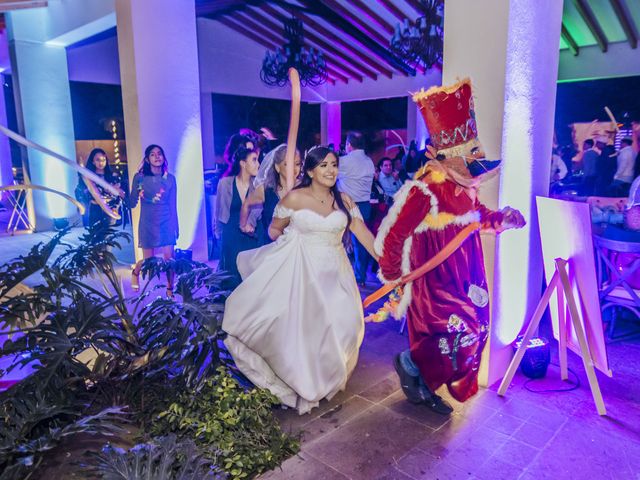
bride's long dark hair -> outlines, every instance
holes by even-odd
[[[339,158],[336,152],[330,148],[323,146],[313,148],[306,153],[303,166],[303,175],[300,183],[294,189],[309,187],[312,182],[309,172],[315,169],[319,164],[323,162],[328,155],[332,154],[339,163]],[[349,228],[352,218],[350,213],[342,198],[336,182],[330,189],[332,195],[334,200],[332,206],[334,209],[336,205],[340,210],[344,212],[347,217],[347,224],[342,239],[345,246],[350,243],[350,235]]]

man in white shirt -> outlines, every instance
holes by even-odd
[[[617,160],[617,168],[611,188],[613,194],[617,196],[628,196],[630,187],[634,179],[635,159],[635,153],[632,147],[633,140],[629,137],[624,137],[621,142],[621,148],[618,153]]]
[[[365,221],[369,218],[371,210],[370,202],[371,192],[375,169],[373,161],[364,152],[364,136],[358,132],[348,132],[346,139],[345,149],[347,154],[339,158],[338,188],[343,192],[349,195],[357,205]],[[354,271],[357,282],[361,286],[365,285],[367,268],[369,261],[369,254],[365,249],[352,234],[355,260]]]
[[[568,172],[567,166],[559,155],[553,150],[551,162],[551,183],[557,182],[565,178]]]

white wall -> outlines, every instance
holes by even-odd
[[[91,44],[80,47],[67,50],[69,77],[71,81],[77,81],[95,83],[120,85],[120,68],[118,56],[118,52],[117,37],[115,36]]]

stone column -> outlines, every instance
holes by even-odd
[[[321,104],[321,143],[324,145],[333,144],[336,149],[340,147],[342,135],[341,126],[341,102],[325,102]]]
[[[47,9],[34,9],[7,13],[7,19],[12,75],[19,132],[29,139],[74,160],[76,155],[66,52],[65,48],[46,44],[42,28]],[[26,155],[31,183],[45,186],[72,195],[77,183],[77,175],[72,168],[37,151],[27,150]],[[52,219],[76,216],[77,210],[75,206],[63,198],[54,194],[35,191],[33,195],[35,215],[31,220],[39,231],[52,228]]]
[[[195,9],[194,1],[156,0],[116,0],[118,43],[124,112],[127,135],[127,153],[129,164],[129,175],[131,180],[143,158],[144,147],[155,142],[163,147],[168,159],[170,172],[176,176],[178,191],[177,199],[180,228],[179,248],[193,250],[194,259],[207,260],[207,242],[204,210],[203,157],[201,127],[200,94]],[[137,208],[133,216],[135,244],[137,244],[137,227],[140,213]]]
[[[527,0],[448,0],[445,4],[445,34],[443,84],[453,83],[458,78],[471,77],[474,89],[479,136],[489,158],[503,158],[503,165],[500,178],[487,184],[481,191],[480,197],[491,209],[510,205],[521,210],[528,222],[526,229],[506,232],[496,243],[495,238],[484,236],[485,262],[492,291],[491,336],[481,371],[481,382],[488,386],[503,376],[512,354],[511,344],[531,314],[541,294],[542,265],[535,210],[535,195],[546,195],[548,188],[559,52],[559,42],[563,3],[556,0],[542,0],[534,2]]]

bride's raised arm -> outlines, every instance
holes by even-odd
[[[378,256],[374,250],[374,241],[375,239],[372,233],[366,225],[359,209],[353,200],[346,194],[342,193],[343,200],[352,218],[350,226],[350,230],[356,237],[360,243],[364,246],[371,256],[378,260]]]

